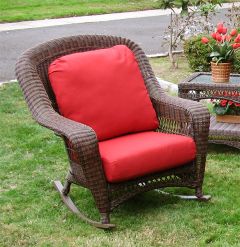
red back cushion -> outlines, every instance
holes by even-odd
[[[133,53],[130,49],[123,45],[118,45],[111,48],[97,50],[71,54],[59,58],[52,62],[49,68],[49,77],[53,90],[55,94],[60,113],[67,118],[83,123],[93,128],[96,133],[99,140],[103,140],[130,133],[156,129],[158,126],[158,121],[147,91],[145,86],[144,81]]]

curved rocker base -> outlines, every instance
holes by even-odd
[[[206,201],[209,201],[211,199],[211,195],[203,195],[199,196],[193,195],[178,195],[166,192],[162,190],[158,189],[157,191],[162,194],[167,195],[168,195],[179,198],[179,199],[190,200]]]
[[[60,194],[61,198],[68,208],[81,219],[90,224],[98,228],[105,229],[111,229],[115,227],[115,225],[113,224],[102,223],[100,222],[94,221],[89,218],[86,216],[81,212],[80,212],[71,199],[68,195],[64,195],[62,191],[63,191],[64,188],[61,182],[59,181],[54,181],[54,186],[56,189]]]

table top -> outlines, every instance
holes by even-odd
[[[195,76],[189,80],[189,82],[196,83],[211,83],[216,84],[216,83],[212,82],[211,74],[209,73],[199,73],[194,75],[197,75]],[[240,84],[240,74],[231,74],[229,82],[229,84]],[[217,85],[218,84],[220,83],[217,83]]]
[[[178,93],[179,97],[193,100],[210,99],[227,99],[236,102],[240,103],[240,74],[231,74],[230,81],[229,83],[216,83],[212,82],[211,77],[211,73],[203,72],[199,72],[191,75],[185,79],[185,80],[178,84]]]
[[[180,83],[179,84],[180,87],[184,85],[189,86],[190,84],[194,86],[195,85],[197,86],[217,88],[223,88],[223,87],[240,89],[240,74],[231,74],[229,83],[215,83],[213,82],[211,77],[211,73],[205,72],[198,72],[196,73],[195,73],[186,78],[185,80]]]

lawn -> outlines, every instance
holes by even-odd
[[[168,57],[156,58],[152,58],[150,59],[150,63],[157,77],[159,77],[167,81],[173,82],[174,83],[178,83],[180,82],[190,74],[192,73],[191,69],[189,67],[186,59],[184,55],[177,55],[178,69],[175,69],[177,70],[171,68],[171,64]]]
[[[0,7],[1,14],[0,17],[0,22],[11,22],[25,20],[31,20],[62,17],[77,16],[97,14],[103,14],[115,12],[133,11],[138,10],[153,9],[158,7],[158,3],[154,0],[67,0],[69,1],[61,0],[44,0],[40,1],[36,0],[23,0],[19,1],[11,0],[1,0]]]
[[[212,194],[212,200],[206,203],[193,201],[184,201],[165,195],[161,195],[154,191],[142,194],[127,202],[115,210],[112,215],[112,222],[117,224],[118,229],[108,232],[91,227],[74,216],[63,204],[52,183],[56,179],[64,179],[68,167],[67,160],[62,141],[50,131],[38,125],[32,120],[17,83],[0,86],[0,137],[1,141],[0,158],[0,247],[19,246],[53,246],[126,247],[135,246],[139,247],[152,246],[177,247],[181,246],[188,247],[208,246],[225,247],[232,246],[239,247],[240,231],[240,198],[239,193],[240,175],[239,150],[225,146],[210,145],[209,150],[204,188],[205,194]],[[76,202],[87,214],[96,219],[98,215],[90,194],[86,189],[82,189],[75,186],[72,192],[72,197]],[[157,69],[157,64],[164,63],[164,59],[154,59],[151,61]],[[177,193],[190,192],[183,189],[173,189]],[[181,66],[180,73],[187,73]],[[165,69],[165,74],[171,74],[169,70]]]
[[[117,12],[132,11],[152,9],[157,9],[159,5],[157,0],[66,0],[41,0],[43,1],[35,0],[0,0],[0,22],[13,22],[27,20],[33,20],[50,18],[54,18],[74,16],[90,15],[95,14],[103,14]],[[237,2],[232,0],[228,0],[224,2]]]

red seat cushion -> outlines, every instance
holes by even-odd
[[[109,182],[119,182],[131,179],[156,172],[165,170],[179,166],[191,161],[195,158],[196,152],[196,148],[195,143],[192,138],[179,135],[154,132],[150,131],[151,132],[145,132],[127,135],[105,141],[99,142],[99,148],[106,177]]]
[[[118,45],[110,48],[84,52],[63,56],[52,62],[49,68],[49,76],[52,87],[55,94],[60,113],[67,118],[83,123],[92,127],[95,131],[99,140],[103,140],[130,133],[156,129],[158,126],[158,122],[155,111],[153,107],[146,89],[143,78],[133,53],[130,49],[123,45]]]

